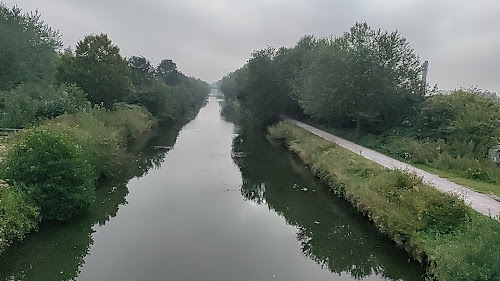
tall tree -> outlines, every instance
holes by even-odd
[[[247,70],[238,74],[245,74],[247,77],[236,77],[236,81],[239,85],[238,86],[237,98],[241,103],[249,112],[254,120],[261,126],[266,126],[278,119],[278,114],[282,112],[285,104],[285,101],[288,97],[286,92],[277,81],[276,70],[273,61],[276,56],[276,50],[271,47],[252,52],[252,56],[247,65]]]
[[[128,63],[130,70],[130,75],[131,81],[134,86],[139,87],[145,86],[151,84],[154,78],[154,68],[151,63],[148,59],[142,56],[133,56],[128,59]]]
[[[98,35],[89,35],[77,43],[75,54],[66,53],[62,60],[58,70],[59,78],[62,82],[76,83],[80,87],[88,94],[88,99],[94,104],[98,104],[103,103],[105,107],[110,108],[115,102],[124,101],[130,93],[132,86],[129,77],[129,70],[127,61],[120,55],[119,48],[113,44],[106,34],[100,34]]]
[[[296,45],[290,48],[281,47],[273,60],[276,72],[276,80],[280,87],[287,96],[283,98],[284,103],[283,107],[285,112],[292,115],[302,114],[303,110],[299,107],[298,99],[294,94],[293,90],[298,80],[299,73],[309,64],[308,55],[317,48],[318,41],[313,35],[307,35],[300,38]]]
[[[176,63],[174,62],[170,59],[165,59],[160,62],[156,69],[156,73],[158,77],[162,79],[165,83],[166,84],[170,86],[175,86],[179,84],[180,80],[180,73],[178,72]]]
[[[358,23],[341,37],[321,40],[316,51],[312,55],[310,64],[301,72],[296,94],[300,97],[300,103],[306,112],[312,116],[331,122],[340,122],[354,124],[358,132],[366,125],[371,129],[398,124],[412,115],[416,114],[418,106],[423,99],[425,86],[420,76],[420,61],[407,41],[396,31],[392,33],[372,30],[366,23]]]
[[[23,14],[19,7],[7,8],[4,3],[0,2],[0,90],[7,90],[15,87],[21,83],[32,82],[38,83],[42,82],[49,84],[53,79],[56,68],[57,57],[57,51],[62,45],[58,32],[53,30],[42,21],[38,12]]]

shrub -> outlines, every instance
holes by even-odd
[[[124,145],[129,145],[135,142],[152,129],[156,121],[152,114],[145,108],[137,105],[131,105],[123,103],[118,103],[114,105],[114,109],[106,114],[104,120],[107,127],[116,129],[120,138],[124,143]]]
[[[94,184],[95,178],[87,161],[82,155],[81,147],[77,145],[67,136],[46,130],[36,130],[28,133],[14,148],[7,156],[5,160],[5,176],[9,181],[19,184],[21,191],[25,192],[34,203],[40,208],[40,212],[43,219],[58,220],[63,221],[75,216],[88,209],[94,197]]]
[[[500,129],[498,122],[500,115],[500,108],[498,103],[492,99],[488,98],[483,95],[477,89],[469,89],[467,90],[456,90],[448,95],[435,95],[426,100],[421,111],[420,130],[422,136],[437,140],[438,139],[445,139],[451,144],[457,142],[463,143],[474,155],[478,159],[482,159],[487,155],[488,149],[499,143]]]
[[[174,120],[183,114],[188,108],[190,104],[190,98],[186,89],[182,86],[170,86],[160,81],[156,81],[148,86],[141,89],[135,93],[132,102],[143,106],[162,122],[166,122]]]
[[[25,195],[16,188],[16,186],[11,187],[4,182],[0,180],[0,253],[12,242],[16,239],[22,240],[25,235],[37,226],[39,213],[37,207],[27,202]]]
[[[73,85],[50,86],[46,87],[36,84],[28,84],[26,85],[21,85],[14,89],[1,95],[2,103],[2,114],[0,117],[0,126],[11,128],[22,128],[30,125],[34,125],[38,120],[49,119],[67,113],[71,114],[76,112],[82,108],[88,108],[90,104],[86,100],[86,96],[82,90]]]
[[[434,240],[432,236],[425,240],[433,246],[428,248],[428,255],[434,259],[430,264],[429,272],[434,276],[436,280],[449,281],[468,281],[472,280],[491,281],[495,281],[500,280],[500,223],[491,218],[476,213],[470,215],[470,221],[462,227],[456,230],[453,235],[440,236],[441,239]]]
[[[68,115],[63,115],[53,119],[40,126],[41,129],[45,129],[69,136],[73,141],[81,146],[84,155],[93,170],[95,177],[112,177],[119,173],[122,162],[127,161],[125,154],[126,148],[138,140],[145,135],[150,131],[156,122],[154,117],[145,109],[136,105],[117,104],[116,109],[112,111],[99,107],[95,107],[90,110],[80,111],[74,114]]]
[[[437,192],[427,198],[425,207],[422,213],[422,219],[427,227],[427,231],[436,232],[446,234],[451,232],[467,221],[469,212],[468,208],[463,200],[455,195]]]
[[[53,119],[40,126],[40,130],[48,130],[62,134],[70,137],[72,141],[76,143],[80,146],[87,161],[90,165],[92,169],[94,177],[98,178],[102,176],[109,177],[118,173],[118,166],[116,162],[121,149],[119,137],[115,129],[107,127],[103,122],[108,111],[101,108],[96,108],[88,111],[83,111],[70,115],[63,115]]]

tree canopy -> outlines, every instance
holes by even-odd
[[[397,124],[417,112],[417,106],[423,100],[424,92],[424,86],[420,74],[420,61],[405,39],[397,32],[386,32],[372,30],[366,23],[358,23],[341,37],[320,40],[317,51],[311,53],[310,63],[299,75],[299,82],[296,88],[296,94],[299,98],[299,102],[306,113],[329,122],[354,123],[359,131],[363,125],[373,126],[377,125],[386,126]]]
[[[163,59],[158,66],[157,65],[156,72],[157,76],[163,80],[165,84],[169,85],[170,86],[174,86],[178,85],[180,81],[180,77],[179,72],[178,72],[176,63],[174,62],[170,59]]]
[[[155,70],[150,61],[146,58],[142,56],[133,56],[128,59],[128,63],[130,70],[130,76],[132,84],[138,87],[145,86],[151,83],[154,78]]]
[[[56,67],[57,57],[57,51],[62,45],[58,31],[53,30],[42,21],[38,12],[30,13],[23,13],[19,7],[8,8],[0,1],[0,90],[7,90],[13,88],[22,83],[30,82],[45,83],[52,83]]]
[[[128,63],[120,54],[119,48],[113,44],[106,34],[101,34],[97,35],[87,35],[83,40],[78,42],[76,47],[75,54],[71,52],[67,52],[63,55],[59,68],[58,77],[61,82],[75,83],[87,93],[89,101],[94,104],[98,104],[103,103],[105,107],[110,108],[116,102],[125,101],[131,92],[132,85],[130,81]]]
[[[304,36],[292,48],[281,47],[277,51],[271,47],[253,52],[249,61],[244,67],[245,71],[237,71],[225,77],[221,88],[232,93],[226,93],[231,97],[237,97],[241,104],[251,112],[254,118],[263,124],[276,119],[279,113],[295,114],[303,113],[329,123],[372,131],[397,125],[416,114],[425,94],[425,87],[420,74],[421,68],[419,59],[404,37],[396,31],[390,32],[372,29],[365,23],[358,23],[340,37],[318,39],[312,36]],[[234,84],[226,87],[225,83]]]

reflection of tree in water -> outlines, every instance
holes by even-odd
[[[43,223],[37,233],[29,235],[23,242],[15,243],[4,253],[0,257],[0,280],[31,280],[35,281],[46,280],[71,280],[79,276],[79,267],[84,264],[84,259],[88,254],[93,241],[92,237],[94,225],[103,225],[112,218],[116,216],[119,208],[127,203],[126,198],[129,192],[127,186],[129,180],[135,177],[143,177],[150,169],[159,168],[163,162],[170,148],[175,143],[178,133],[187,120],[186,121],[168,125],[166,131],[160,128],[158,133],[146,143],[127,152],[125,161],[121,161],[120,173],[115,177],[107,179],[101,179],[96,190],[96,200],[90,212],[82,217],[64,224],[52,223]]]
[[[262,133],[243,121],[239,121],[241,133],[234,138],[232,151],[233,161],[239,166],[243,179],[241,193],[243,197],[261,204],[267,204],[269,208],[285,218],[287,223],[298,228],[297,238],[300,243],[303,254],[334,273],[347,273],[358,280],[374,274],[381,275],[391,280],[424,280],[420,276],[424,273],[414,261],[408,264],[408,255],[403,251],[398,249],[387,239],[377,232],[375,228],[346,202],[332,196],[326,187],[317,181],[311,174],[309,170],[288,151],[272,146]]]

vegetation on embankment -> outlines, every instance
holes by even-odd
[[[415,165],[486,194],[493,195],[496,199],[500,199],[500,168],[488,158],[488,150],[498,144],[500,133],[498,122],[500,118],[500,104],[477,90],[472,89],[466,90],[456,90],[447,95],[438,95],[432,96],[427,99],[418,115],[409,123],[404,126],[395,127],[380,134],[374,134],[366,133],[358,136],[351,130],[336,130],[325,126],[321,127],[383,153]]]
[[[371,29],[366,23],[358,23],[339,37],[327,38],[303,37],[293,47],[269,48],[253,52],[247,64],[220,80],[220,87],[228,100],[237,100],[254,121],[264,127],[280,119],[278,114],[284,114],[306,121],[311,120],[325,128],[356,142],[407,162],[432,169],[440,175],[484,193],[500,197],[500,168],[489,159],[489,150],[500,144],[500,105],[498,97],[492,93],[475,88],[455,90],[450,93],[440,93],[425,85],[422,75],[422,64],[404,37],[396,31],[392,32]]]
[[[147,138],[156,123],[154,117],[144,108],[135,105],[110,111],[102,108],[96,108],[71,114],[65,114],[45,122],[39,126],[24,130],[8,139],[3,154],[0,173],[2,179],[0,209],[0,253],[13,241],[22,239],[28,233],[34,229],[41,220],[49,220],[66,221],[87,211],[94,199],[94,192],[96,180],[103,177],[112,177],[118,174],[124,162],[129,160],[128,149]]]
[[[323,182],[330,186],[333,192],[344,197],[372,220],[379,230],[405,249],[415,258],[428,266],[428,275],[440,281],[475,280],[497,280],[500,276],[500,224],[492,218],[478,214],[456,196],[439,192],[434,188],[423,183],[419,177],[405,172],[386,169],[379,165],[319,137],[286,121],[269,128],[271,138],[283,141],[288,148],[299,156]]]
[[[128,151],[141,147],[151,134],[154,126],[170,129],[169,122],[181,118],[191,111],[197,110],[205,100],[211,88],[206,82],[183,75],[172,60],[163,59],[156,68],[143,56],[122,57],[119,49],[105,34],[89,35],[77,43],[75,50],[67,49],[61,53],[62,42],[59,34],[42,21],[39,13],[23,13],[18,7],[8,8],[4,3],[0,3],[0,37],[2,41],[0,47],[0,127],[24,129],[16,135],[2,140],[0,152],[0,254],[11,242],[21,239],[43,220],[65,221],[86,212],[93,201],[96,180],[117,175],[123,163],[132,160]]]

